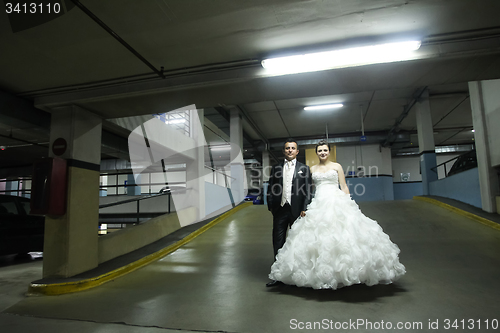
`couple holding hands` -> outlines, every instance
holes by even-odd
[[[358,205],[351,199],[342,168],[340,164],[329,161],[330,148],[327,142],[323,140],[316,145],[316,153],[320,163],[310,168],[296,160],[299,150],[296,140],[288,139],[283,146],[284,162],[273,166],[269,180],[267,196],[268,208],[273,214],[273,230],[272,235],[275,261],[271,267],[269,287],[284,284],[321,289],[335,289],[350,285],[363,283],[369,286],[377,284],[389,284],[405,274],[405,267],[399,262],[398,255],[400,251],[397,245],[393,243],[377,222],[365,216],[359,209]],[[315,189],[314,199],[312,197],[312,187],[314,183]]]

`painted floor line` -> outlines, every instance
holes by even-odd
[[[453,206],[447,204],[435,199],[419,196],[414,196],[413,199],[431,203],[438,206],[449,210],[458,214],[469,218],[484,225],[488,226],[499,231],[500,231],[500,224],[499,224],[487,219],[474,214],[463,210]]]

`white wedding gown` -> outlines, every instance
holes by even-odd
[[[271,268],[270,279],[301,287],[311,287],[315,289],[334,289],[355,284],[363,283],[369,286],[377,284],[389,284],[405,274],[405,267],[399,262],[398,255],[400,251],[397,245],[393,243],[377,222],[365,216],[351,197],[339,189],[338,174],[336,170],[330,170],[324,173],[313,173],[312,177],[316,187],[315,197],[308,206],[305,217],[296,220],[289,231],[285,244],[279,251]]]

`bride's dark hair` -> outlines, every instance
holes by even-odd
[[[329,143],[325,140],[320,140],[316,145],[315,150],[317,154],[317,150],[319,146],[327,145],[325,146],[327,146],[329,151],[331,150],[330,147]]]

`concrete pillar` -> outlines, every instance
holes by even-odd
[[[141,195],[141,187],[139,186],[135,186],[138,182],[140,185],[141,179],[141,175],[137,175],[135,178],[133,174],[129,174],[127,177],[127,181],[126,194],[130,196],[134,196]]]
[[[230,113],[230,131],[231,153],[230,160],[231,158],[231,190],[234,203],[237,204],[243,200],[245,195],[244,190],[244,186],[246,178],[244,165],[241,153],[243,146],[243,131],[241,114],[237,108],[231,108]]]
[[[269,180],[270,176],[271,167],[273,167],[270,164],[270,158],[269,151],[265,150],[262,154],[262,171],[263,169],[262,176],[262,180],[263,182],[267,182]]]
[[[481,195],[482,209],[488,212],[492,213],[497,211],[497,205],[495,197],[499,195],[499,180],[498,175],[494,167],[500,167],[500,134],[498,130],[498,125],[500,122],[500,98],[498,92],[500,88],[500,80],[489,80],[487,81],[479,81],[469,82],[469,87],[474,133]]]
[[[416,104],[416,113],[417,129],[419,146],[420,162],[422,178],[423,192],[424,195],[429,195],[429,183],[438,179],[437,171],[430,170],[431,168],[436,167],[437,163],[436,158],[433,126],[432,122],[428,91],[426,90],[422,95],[420,100]]]
[[[98,225],[99,203],[99,184],[102,122],[101,118],[96,115],[76,106],[67,106],[52,110],[49,157],[58,157],[66,159],[68,164],[67,197],[66,215],[58,217],[45,216],[45,229],[43,277],[70,277],[97,267],[98,263]],[[65,141],[66,149],[53,150],[56,139],[60,148]]]
[[[206,141],[204,135],[203,129],[204,109],[197,110],[189,110],[191,122],[190,126],[191,136],[193,138],[196,149],[194,159],[186,161],[186,183],[189,193],[186,197],[188,199],[190,207],[195,208],[194,217],[192,217],[191,223],[202,220],[205,216],[205,181],[204,176],[205,154]],[[181,221],[181,225],[184,226],[184,217]],[[187,222],[190,219],[186,219]]]
[[[267,196],[265,195],[264,194],[267,193],[268,181],[270,177],[271,168],[270,161],[269,151],[265,150],[262,154],[262,176],[263,190],[264,205],[267,205]]]

